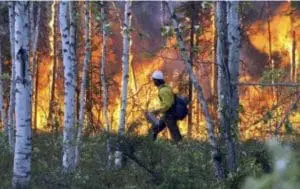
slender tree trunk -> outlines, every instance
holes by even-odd
[[[88,82],[87,94],[86,96],[88,100],[87,107],[88,117],[89,125],[91,126],[91,130],[94,132],[95,132],[94,123],[92,108],[93,106],[93,100],[92,96],[93,94],[93,84],[92,80],[93,76],[93,66],[91,63],[89,66],[88,79],[89,77]]]
[[[239,111],[238,113],[239,107],[239,99],[238,88],[237,84],[239,80],[239,75],[240,53],[240,36],[239,11],[239,2],[229,1],[231,2],[227,2],[227,19],[228,35],[227,33],[228,41],[228,48],[229,52],[228,57],[228,65],[230,76],[230,98],[229,106],[230,106],[230,116],[229,134],[231,139],[229,144],[228,155],[228,167],[230,171],[236,171],[237,167],[237,163],[236,144],[235,139],[238,139],[238,131]]]
[[[274,64],[272,54],[272,39],[271,24],[271,11],[269,2],[266,2],[267,6],[268,17],[267,22],[268,34],[268,38],[269,54],[269,66],[270,64],[272,71],[274,68]],[[272,77],[272,79],[272,84],[274,81]]]
[[[194,40],[195,30],[196,14],[195,3],[194,1],[191,5],[192,16],[191,20],[191,24],[190,41],[190,55],[191,65],[193,68],[194,52]],[[191,102],[189,106],[188,119],[188,129],[187,136],[190,137],[191,137],[192,129],[192,122],[193,102],[193,86],[191,78],[189,76],[189,83],[188,92],[188,96]]]
[[[38,114],[37,116],[38,110],[37,111],[38,105],[38,94],[39,78],[39,64],[35,59],[34,62],[36,64],[35,69],[35,87],[34,94],[35,98],[33,99],[35,99],[34,106],[34,128],[33,126],[34,132],[36,132],[37,128],[37,120]]]
[[[71,49],[75,50],[74,49],[74,44],[71,40],[70,33],[71,27],[68,23],[68,14],[67,10],[68,6],[68,2],[62,1],[60,4],[60,16],[59,14],[61,36],[62,42],[62,49],[64,69],[64,88],[65,92],[64,103],[64,119],[63,142],[63,167],[65,172],[69,172],[74,169],[75,165],[74,166],[75,151],[74,146],[76,129],[75,128],[75,86],[76,88],[74,69],[74,59],[73,55],[74,51],[71,53]],[[70,12],[73,11],[69,6]]]
[[[102,53],[101,51],[102,56],[100,69],[100,73],[101,83],[103,94],[103,113],[105,121],[107,136],[108,134],[107,143],[108,165],[109,169],[111,166],[111,164],[113,156],[111,146],[110,136],[111,126],[108,113],[108,90],[106,80],[105,72],[107,47],[108,29],[108,21],[107,16],[105,12],[105,5],[106,5],[104,1],[101,1],[100,4],[101,8],[102,28]]]
[[[1,121],[3,129],[3,131],[6,137],[8,136],[8,128],[7,124],[6,115],[4,104],[4,98],[3,81],[3,74],[2,63],[3,65],[2,60],[2,47],[1,43],[2,41],[0,38],[0,105]]]
[[[37,115],[38,93],[39,75],[39,66],[37,60],[37,53],[36,53],[38,42],[39,34],[40,16],[40,12],[41,8],[42,7],[38,6],[37,18],[35,26],[34,24],[33,17],[31,20],[31,24],[30,24],[32,29],[31,32],[32,32],[30,36],[31,36],[31,40],[32,56],[32,60],[33,70],[35,73],[35,92],[34,114],[34,131],[38,130],[37,129]],[[31,12],[33,12],[33,8],[32,7]],[[33,2],[31,2],[31,5],[33,5]]]
[[[291,79],[293,82],[297,82],[297,78],[296,63],[296,33],[293,29],[292,34],[292,66],[291,64],[292,68],[292,75]]]
[[[90,59],[91,54],[90,49],[90,32],[89,34],[90,26],[90,13],[89,15],[90,10],[90,6],[88,1],[86,1],[85,4],[85,50],[85,54],[83,66],[82,79],[81,87],[80,92],[80,107],[79,116],[78,127],[76,143],[75,156],[75,165],[77,166],[79,162],[80,154],[81,143],[82,133],[86,108],[86,91],[88,74],[88,70]]]
[[[296,50],[296,39],[295,24],[293,23],[297,23],[295,21],[295,16],[294,14],[292,2],[290,1],[289,3],[290,9],[289,11],[291,12],[290,15],[291,35],[292,39],[292,48],[290,58],[291,58],[290,63],[290,81],[296,82]]]
[[[14,157],[13,174],[12,185],[13,183],[13,188],[27,188],[30,180],[31,155],[32,147],[31,142],[32,138],[31,123],[31,99],[32,95],[30,66],[29,63],[29,17],[28,13],[29,3],[27,2],[16,2],[15,11],[15,36],[16,44],[15,42],[16,77],[16,90],[18,91],[16,94],[16,105],[15,109],[16,115],[16,140]]]
[[[267,23],[268,35],[269,59],[269,64],[271,67],[272,74],[271,75],[271,81],[273,85],[275,82],[274,78],[275,72],[274,73],[275,66],[272,53],[273,49],[272,48],[272,38],[271,21],[271,11],[270,2],[268,1],[266,1],[267,13]],[[272,88],[273,97],[273,101],[275,102],[276,105],[278,102],[278,96],[277,92],[278,92],[277,88],[273,87],[275,88]],[[274,120],[271,120],[271,121],[269,124],[270,129],[269,127],[270,132],[272,131],[272,127],[273,123]],[[277,117],[278,112],[276,110],[274,113],[274,117]],[[279,124],[278,123],[278,121],[276,118],[275,120],[275,125]]]
[[[191,64],[191,60],[187,54],[183,38],[181,29],[179,27],[179,23],[176,15],[172,7],[166,2],[165,3],[167,8],[171,16],[172,22],[175,29],[176,35],[177,40],[179,44],[179,48],[181,53],[182,59],[183,59],[185,64],[185,68],[192,80],[194,86],[198,94],[198,98],[200,103],[201,103],[203,113],[205,117],[207,130],[209,137],[209,141],[212,148],[211,151],[212,160],[213,160],[215,167],[215,174],[217,178],[224,178],[224,171],[221,164],[221,155],[218,147],[216,143],[214,134],[213,129],[213,123],[210,115],[208,110],[208,106],[205,98],[203,92],[201,85],[198,82],[196,76],[193,72]]]
[[[9,26],[10,40],[11,60],[11,71],[10,90],[10,95],[8,113],[8,136],[9,144],[11,152],[14,152],[15,138],[15,121],[14,123],[15,117],[14,119],[15,113],[15,94],[16,90],[15,75],[16,75],[15,68],[15,46],[14,48],[15,42],[15,11],[14,13],[15,2],[10,1],[12,2],[9,2]]]
[[[51,29],[52,40],[53,38],[52,45],[51,44],[53,53],[52,55],[52,77],[51,88],[51,92],[49,106],[48,118],[47,123],[48,127],[51,127],[52,133],[54,130],[53,118],[53,114],[55,103],[55,93],[56,75],[57,60],[56,49],[56,2],[54,1],[51,6],[51,20],[53,24]]]
[[[121,104],[120,115],[119,126],[118,135],[121,137],[125,135],[126,115],[127,100],[128,86],[128,80],[129,76],[128,72],[129,66],[129,57],[131,42],[131,10],[132,2],[130,1],[126,1],[125,6],[124,17],[123,34],[122,32],[123,38],[123,49],[122,62],[123,60],[122,67],[122,85]],[[115,153],[115,166],[119,168],[120,167],[122,166],[122,153],[120,149],[116,149],[118,150]]]
[[[77,120],[79,117],[79,99],[80,93],[78,85],[79,76],[78,71],[77,61],[76,48],[76,30],[75,15],[77,14],[74,14],[75,9],[74,5],[76,5],[76,1],[69,1],[68,3],[69,7],[68,12],[69,10],[69,23],[70,21],[69,30],[69,38],[70,46],[69,44],[70,52],[70,56],[74,66],[73,67],[75,78],[74,77],[75,89],[75,93],[76,91],[75,98],[75,119]]]
[[[218,104],[219,106],[218,111],[220,123],[221,133],[225,141],[227,149],[227,166],[230,171],[235,171],[237,166],[236,155],[236,147],[233,135],[238,121],[238,113],[236,108],[238,108],[238,96],[236,82],[238,78],[239,50],[239,33],[238,29],[234,27],[237,25],[238,26],[238,22],[237,11],[238,5],[231,2],[217,2],[217,30],[218,38],[217,51],[218,73]],[[231,83],[235,82],[234,84]]]

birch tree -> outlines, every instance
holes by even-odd
[[[101,60],[100,73],[101,83],[103,94],[103,113],[105,121],[106,129],[106,131],[108,135],[107,143],[108,163],[108,167],[110,167],[111,166],[112,156],[110,140],[109,134],[110,134],[111,127],[108,112],[108,90],[107,86],[105,73],[107,46],[107,41],[109,33],[109,25],[107,17],[105,11],[105,2],[101,1],[100,4],[101,10],[102,32],[102,53],[101,51],[102,56]]]
[[[13,171],[13,181],[12,179],[13,188],[27,188],[30,178],[31,157],[32,147],[31,143],[32,138],[31,125],[31,97],[32,93],[31,88],[31,76],[29,62],[29,17],[28,13],[29,3],[25,1],[16,2],[15,9],[15,52],[16,86],[16,104],[15,108],[16,118],[16,139],[14,156]]]
[[[85,33],[85,53],[83,65],[82,79],[80,93],[80,107],[78,124],[78,128],[76,141],[75,158],[75,165],[78,165],[80,156],[80,150],[83,126],[86,109],[86,92],[88,77],[88,71],[91,53],[90,46],[90,5],[88,1],[84,1],[85,11],[85,25],[84,29]]]
[[[218,178],[223,178],[224,176],[224,172],[223,168],[221,164],[221,155],[215,139],[213,128],[213,124],[211,116],[210,116],[207,103],[203,93],[203,90],[200,84],[198,83],[197,78],[192,69],[190,57],[188,55],[185,48],[184,39],[182,35],[183,33],[180,27],[179,28],[179,23],[176,15],[172,7],[166,2],[165,3],[166,7],[168,11],[171,16],[173,26],[176,33],[176,37],[178,42],[181,55],[182,59],[184,60],[185,68],[188,73],[190,77],[194,87],[196,90],[198,95],[198,99],[202,107],[202,110],[205,117],[208,136],[209,142],[211,146],[211,156],[214,163],[215,169],[215,176]]]
[[[234,139],[234,133],[236,132],[238,121],[238,111],[239,101],[237,85],[239,74],[239,56],[240,36],[239,27],[238,6],[238,2],[217,2],[217,7],[216,11],[217,19],[217,33],[218,37],[217,42],[217,53],[218,75],[218,102],[219,104],[218,113],[223,136],[227,147],[227,166],[230,171],[235,171],[237,167],[236,149],[236,145]]]
[[[63,141],[63,166],[65,173],[70,171],[75,167],[74,161],[75,149],[74,151],[75,127],[75,83],[74,64],[72,55],[70,51],[71,47],[70,36],[70,29],[69,31],[70,26],[68,23],[68,11],[67,13],[68,4],[65,0],[60,3],[60,10],[59,14],[60,28],[62,43],[62,50],[64,70],[64,88],[65,92],[64,101],[64,118]]]
[[[15,40],[15,17],[14,6],[15,2],[10,1],[9,3],[8,1],[9,15],[9,25],[10,41],[11,61],[11,69],[10,88],[10,96],[9,100],[8,117],[8,139],[11,152],[14,152],[15,134],[15,124],[14,120],[15,112],[15,93],[16,89],[15,76],[15,46],[14,48]]]
[[[75,96],[75,120],[79,118],[79,92],[77,84],[78,78],[77,60],[76,53],[76,26],[74,10],[75,10],[75,6],[74,6],[76,2],[74,1],[69,1],[68,3],[69,9],[68,7],[69,19],[69,38],[70,46],[69,44],[70,56],[73,65],[74,75]]]
[[[122,85],[121,100],[121,104],[120,115],[119,124],[118,135],[122,137],[125,133],[126,116],[127,98],[128,89],[129,67],[129,55],[131,43],[131,10],[132,2],[130,1],[126,1],[125,4],[124,16],[123,31],[122,33],[123,37],[123,42],[122,63]],[[121,167],[122,165],[122,152],[118,148],[115,153],[115,163],[116,167]]]

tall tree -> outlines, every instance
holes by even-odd
[[[51,52],[52,62],[52,72],[51,87],[51,91],[49,105],[48,118],[47,123],[48,127],[51,127],[52,132],[54,129],[53,117],[55,102],[55,89],[56,79],[57,63],[56,44],[57,40],[56,33],[56,23],[57,19],[56,12],[56,1],[53,1],[51,7],[51,17],[50,24],[52,24],[51,27],[51,37],[50,46],[52,53]]]
[[[73,15],[67,13],[68,3],[65,1],[60,2],[60,3],[60,11],[59,16],[61,37],[62,41],[62,48],[64,71],[64,88],[65,92],[64,101],[64,119],[63,142],[63,167],[65,172],[68,172],[74,169],[75,166],[74,161],[75,151],[74,147],[75,137],[75,87],[76,87],[74,69],[75,65],[74,64],[74,59],[73,55],[74,51],[69,50],[75,47],[73,41],[71,43],[71,25],[70,27],[71,21],[69,25],[67,21],[72,19],[68,17]],[[70,11],[73,11],[69,6]],[[69,2],[69,5],[73,2]]]
[[[80,152],[82,133],[86,108],[86,91],[88,76],[88,71],[90,60],[91,53],[90,44],[90,5],[88,1],[85,1],[84,6],[85,4],[85,29],[84,27],[85,35],[85,53],[83,65],[82,78],[80,93],[80,107],[78,124],[78,128],[76,141],[75,158],[75,165],[78,165],[80,156]]]
[[[29,2],[24,1],[16,2],[15,9],[15,41],[14,48],[15,46],[16,79],[16,91],[18,91],[16,94],[16,104],[15,108],[16,118],[16,139],[14,156],[13,173],[13,181],[12,179],[13,188],[27,188],[30,178],[31,157],[32,147],[31,143],[32,138],[31,123],[31,97],[32,93],[31,88],[31,77],[29,61],[29,52],[30,48],[29,41],[29,9]]]
[[[68,7],[69,19],[69,34],[70,34],[69,38],[70,46],[69,44],[70,52],[70,57],[72,62],[73,62],[74,67],[74,71],[75,79],[74,77],[75,90],[76,94],[75,95],[75,108],[76,106],[75,113],[75,119],[78,119],[79,117],[79,95],[80,97],[78,86],[78,80],[79,78],[77,62],[76,45],[76,18],[75,20],[76,14],[75,15],[76,6],[76,2],[74,1],[70,1],[68,2],[69,8]]]
[[[10,1],[8,4],[9,12],[9,25],[10,41],[11,61],[11,70],[10,89],[10,95],[8,113],[8,136],[9,144],[11,152],[14,152],[15,136],[15,118],[14,120],[15,112],[15,94],[16,90],[15,75],[16,75],[15,70],[15,46],[14,48],[15,42],[15,10],[14,12],[15,6],[15,2]]]
[[[197,14],[195,5],[196,1],[195,3],[194,1],[190,3],[191,13],[190,38],[190,55],[191,65],[193,68],[194,56],[194,50],[195,42],[194,44],[195,27],[197,19]],[[192,120],[193,104],[194,103],[190,103],[189,107],[188,118],[188,131],[187,133],[188,137],[191,137],[192,129]],[[193,100],[193,85],[192,80],[189,76],[188,92],[188,96],[191,101],[192,102]]]
[[[120,114],[119,125],[118,134],[121,138],[125,133],[126,115],[127,100],[128,86],[128,80],[129,76],[128,72],[129,68],[129,57],[131,42],[131,10],[132,2],[130,1],[126,1],[125,4],[124,16],[123,31],[122,33],[123,37],[123,43],[122,64],[122,84],[121,101],[121,105]],[[115,153],[115,163],[116,167],[121,167],[122,165],[122,153],[119,148]]]
[[[296,20],[295,22],[296,18],[293,8],[293,3],[291,0],[290,5],[291,8],[290,13],[290,18],[291,28],[292,46],[292,57],[290,57],[291,59],[290,71],[291,77],[290,76],[291,81],[297,82],[297,73],[296,52],[297,48],[296,31],[295,26]]]
[[[197,92],[199,101],[201,104],[203,113],[205,117],[207,130],[209,137],[208,137],[211,147],[211,154],[215,167],[215,174],[217,178],[223,178],[224,176],[224,172],[223,168],[221,164],[221,155],[215,139],[213,128],[213,123],[210,114],[209,115],[208,105],[204,96],[203,91],[201,86],[198,82],[196,76],[193,71],[190,58],[187,53],[185,48],[184,39],[182,35],[182,31],[180,27],[179,28],[179,23],[176,15],[172,7],[166,2],[165,3],[166,7],[168,11],[171,16],[172,22],[176,33],[176,37],[178,42],[181,55],[182,59],[184,60],[185,66],[186,71],[188,72],[191,79],[193,83],[193,85]]]
[[[34,101],[35,99],[34,106],[34,122],[33,127],[35,131],[37,128],[37,113],[38,95],[39,75],[39,64],[37,61],[37,49],[39,34],[40,23],[40,19],[41,5],[40,5],[35,2],[30,2],[30,14],[31,16],[30,21],[30,25],[31,29],[30,29],[31,57],[33,70],[34,74],[35,85],[34,94]],[[36,20],[34,20],[34,7],[35,3],[37,7],[37,11]]]
[[[101,54],[102,54],[100,70],[100,77],[103,94],[102,96],[103,98],[103,111],[102,111],[104,116],[106,128],[106,131],[108,135],[107,143],[108,163],[108,167],[112,166],[111,165],[112,155],[111,144],[109,134],[110,134],[111,126],[108,113],[108,91],[105,72],[107,48],[107,41],[109,33],[109,24],[105,10],[105,5],[107,4],[103,1],[101,1],[100,4],[101,11],[102,31],[102,50]]]
[[[4,97],[3,82],[4,78],[3,80],[3,70],[2,65],[3,67],[2,58],[2,47],[1,43],[2,41],[0,37],[0,109],[1,119],[0,117],[2,125],[5,136],[8,136],[8,129],[7,125],[6,114],[4,104]]]
[[[239,101],[237,85],[239,74],[239,68],[240,34],[239,27],[238,6],[238,2],[217,2],[216,17],[217,15],[217,33],[218,37],[217,42],[217,53],[218,75],[218,102],[219,104],[218,113],[223,136],[227,147],[227,166],[230,171],[235,171],[237,167],[236,152],[236,145],[234,139],[235,139],[234,135],[236,132],[238,121],[238,111]]]

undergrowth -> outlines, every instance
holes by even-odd
[[[132,136],[125,138],[125,145],[127,157],[126,165],[122,169],[107,168],[106,136],[102,135],[91,137],[85,137],[80,164],[78,168],[73,172],[69,174],[63,174],[61,167],[62,138],[49,134],[40,134],[33,137],[32,169],[31,186],[32,189],[79,189],[86,188],[91,189],[95,188],[104,189],[108,188],[119,189],[149,189],[153,188],[162,189],[171,189],[200,188],[206,189],[229,188],[242,188],[247,176],[251,176],[256,178],[262,176],[264,172],[272,172],[271,168],[269,155],[264,144],[256,141],[249,141],[241,143],[238,148],[239,156],[239,167],[237,173],[231,174],[227,174],[227,178],[224,181],[220,182],[215,179],[213,173],[213,166],[211,160],[209,146],[206,142],[188,140],[184,140],[177,144],[164,140],[160,139],[154,142],[150,141],[149,138],[140,136]],[[11,184],[12,170],[12,158],[3,136],[0,136],[0,187],[6,189],[10,188]],[[112,145],[117,141],[113,138]],[[150,174],[148,170],[152,170]]]

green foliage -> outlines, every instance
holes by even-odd
[[[161,28],[161,35],[164,37],[170,38],[174,36],[175,35],[175,31],[174,31],[173,27],[168,26],[164,26],[162,27]]]
[[[7,143],[7,139],[1,131],[0,134],[0,184],[1,182],[0,188],[4,186],[10,186],[11,180],[10,181],[12,174],[11,176],[11,171],[7,171],[10,170],[11,170],[12,166],[12,160],[11,162],[12,157],[10,153],[8,144]],[[7,187],[5,188],[9,188],[11,187]]]
[[[266,174],[258,178],[252,177],[248,178],[245,184],[244,189],[267,189],[271,188],[286,189],[295,189],[299,188],[300,184],[300,166],[299,158],[296,158],[296,155],[292,151],[290,147],[280,145],[277,141],[273,139],[273,140],[269,141],[268,144],[269,150],[272,152],[274,171],[270,174]]]
[[[266,82],[266,83],[274,81],[274,82],[278,82],[284,78],[282,77],[286,76],[283,74],[287,73],[282,69],[271,69],[264,71],[263,74],[261,81],[262,83]]]
[[[289,120],[287,120],[284,125],[285,131],[287,135],[288,135],[292,134],[294,130],[292,124]]]
[[[263,119],[263,121],[266,125],[273,117],[273,112],[272,111],[268,111],[264,114]]]
[[[10,75],[7,73],[2,73],[0,76],[0,80],[4,80],[9,81],[10,79]]]
[[[300,2],[298,1],[292,1],[291,4],[292,2],[292,6],[295,10],[299,10],[300,8]]]
[[[74,189],[87,188],[112,188],[116,189],[131,188],[146,189],[151,188],[164,189],[207,188],[205,189],[226,188],[234,189],[242,187],[245,180],[248,176],[264,178],[262,164],[270,159],[266,152],[264,144],[254,141],[248,141],[239,145],[239,167],[236,173],[227,175],[227,178],[222,182],[218,182],[214,177],[213,165],[211,161],[210,152],[210,146],[205,142],[188,140],[184,140],[178,144],[168,141],[159,139],[153,143],[148,137],[138,136],[130,136],[121,139],[111,135],[111,143],[113,151],[121,140],[121,149],[127,157],[125,167],[119,170],[107,168],[107,159],[106,145],[107,135],[101,135],[93,137],[85,137],[81,157],[80,165],[75,171],[69,174],[62,173],[61,164],[62,138],[52,134],[39,134],[34,136],[33,141],[31,189],[36,189],[57,189],[70,188]],[[4,136],[0,135],[0,178],[1,188],[10,188],[11,182],[12,159]],[[154,173],[150,174],[146,169],[150,170]]]

